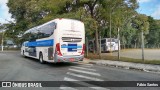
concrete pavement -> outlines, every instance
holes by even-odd
[[[85,58],[83,61],[83,63],[88,63],[92,64],[101,65],[109,66],[122,68],[129,69],[141,70],[142,71],[149,72],[160,73],[160,65],[146,64],[137,63],[127,62],[120,61],[106,60],[92,60]]]

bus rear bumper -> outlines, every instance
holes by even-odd
[[[57,57],[55,60],[55,62],[74,62],[83,61],[84,55],[72,56],[58,56],[57,54],[56,58]]]

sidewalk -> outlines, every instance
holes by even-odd
[[[0,53],[12,52],[20,52],[20,50],[7,50],[1,51],[0,49]]]
[[[135,63],[127,62],[119,61],[105,60],[90,60],[85,58],[83,61],[83,63],[87,63],[101,65],[110,66],[114,67],[118,67],[128,69],[132,69],[144,71],[149,72],[153,72],[160,73],[160,65],[145,64]]]

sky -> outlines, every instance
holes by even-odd
[[[146,14],[147,16],[151,16],[155,19],[160,19],[160,0],[138,0],[139,4],[139,9],[137,11],[142,14]]]
[[[11,14],[9,13],[9,9],[6,4],[8,1],[9,0],[0,0],[0,23],[8,23],[8,21],[12,21],[15,20],[11,18]]]
[[[137,0],[139,4],[139,9],[137,9],[138,12],[142,14],[146,14],[147,16],[151,16],[155,19],[160,19],[160,0]],[[0,0],[0,23],[8,23],[8,21],[13,21],[15,20],[11,18],[11,14],[9,13],[9,9],[6,4],[8,1],[9,0]]]

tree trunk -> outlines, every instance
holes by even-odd
[[[142,46],[141,44],[142,52],[142,59],[144,63],[144,41],[143,30],[141,32],[141,42]]]
[[[120,60],[120,42],[119,44],[120,38],[120,33],[119,35],[120,28],[118,26],[118,60]]]
[[[137,45],[135,41],[134,49],[135,48],[137,48]]]
[[[93,41],[93,53],[95,54],[96,49],[95,51],[96,44],[95,46],[95,41]]]
[[[96,49],[96,53],[99,54],[99,48],[98,35],[98,30],[96,28],[95,37]]]

